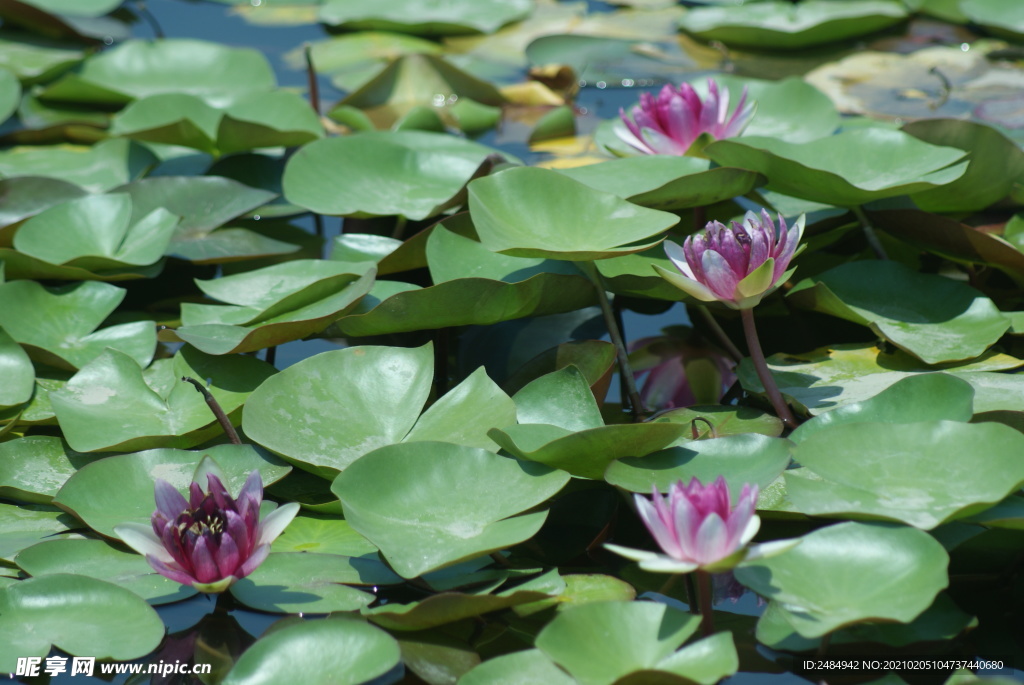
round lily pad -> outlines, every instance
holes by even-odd
[[[717,141],[705,148],[705,154],[720,165],[754,170],[766,176],[770,190],[817,202],[849,207],[884,198],[927,190],[953,182],[965,173],[968,162],[960,162],[965,153],[955,148],[931,145],[902,132],[875,127],[847,130],[839,134],[803,143],[789,143],[772,138],[751,136]]]
[[[601,192],[557,172],[540,168],[522,167],[509,169],[474,181],[469,185],[469,209],[481,242],[490,250],[514,256],[581,261],[601,259],[644,250],[660,242],[662,234],[679,221],[675,215],[638,206],[607,192]],[[560,207],[558,212],[551,212],[553,206]]]
[[[786,489],[797,510],[807,514],[835,514],[860,515],[899,521],[927,530],[949,521],[979,512],[997,503],[1024,484],[1024,436],[1009,427],[994,423],[970,424],[950,420],[900,424],[885,423],[835,425],[812,435],[798,445],[794,457],[808,472],[786,474]],[[965,461],[964,454],[975,454],[976,458]]]
[[[326,0],[320,10],[320,20],[327,24],[353,30],[376,30],[425,35],[449,35],[471,33],[491,33],[508,23],[526,18],[533,8],[533,0],[393,0],[387,4],[366,0]]]
[[[773,557],[741,565],[734,572],[740,582],[776,604],[776,612],[803,637],[815,638],[859,622],[884,620],[905,623],[912,621],[930,606],[938,593],[947,586],[948,555],[939,543],[927,533],[904,526],[847,522],[820,529],[804,536],[796,547]]]
[[[22,502],[37,504],[48,504],[60,488],[78,469],[93,460],[92,456],[83,455],[72,450],[57,436],[31,435],[0,443],[0,496]]]
[[[13,147],[0,153],[0,177],[11,178],[31,176],[56,179],[79,186],[90,192],[103,192],[140,177],[157,163],[157,159],[153,153],[138,143],[126,139],[110,138],[92,146],[66,145]]]
[[[10,335],[0,328],[0,373],[6,381],[0,386],[0,407],[9,407],[27,402],[32,396],[35,386],[35,370],[27,353]]]
[[[331,488],[339,496],[350,525],[378,546],[393,568],[403,577],[412,578],[432,570],[510,547],[536,534],[546,517],[546,511],[518,515],[556,494],[569,480],[568,474],[541,466],[507,459],[481,449],[436,442],[422,442],[385,446],[353,462],[337,478]],[[453,483],[473,484],[469,487],[452,488]]]
[[[132,592],[111,583],[79,575],[53,574],[9,584],[0,591],[0,670],[10,673],[15,672],[18,658],[30,656],[45,657],[54,646],[73,656],[91,656],[100,659],[130,660],[146,655],[158,646],[164,636],[164,625],[154,610],[141,598]]]
[[[371,566],[375,566],[380,579],[386,583],[400,580],[379,563],[335,555],[294,553],[276,553],[270,555],[253,573],[233,584],[230,589],[231,594],[242,603],[257,610],[273,613],[325,613],[355,611],[375,601],[375,595],[348,586],[354,579],[372,585]]]
[[[733,7],[709,7],[692,9],[680,19],[679,24],[682,29],[704,40],[721,42],[727,45],[766,49],[795,50],[826,44],[881,30],[899,22],[908,15],[905,5],[893,0],[845,0],[841,3],[824,0],[808,0],[797,4],[781,1],[774,1],[754,3],[737,12]]]

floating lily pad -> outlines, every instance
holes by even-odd
[[[498,594],[470,594],[451,592],[443,592],[409,604],[388,603],[380,606],[362,610],[363,615],[376,624],[389,630],[405,631],[426,629],[468,618],[478,617],[484,614],[546,599],[548,595],[540,590],[516,589]]]
[[[90,656],[99,659],[130,660],[146,655],[159,645],[164,635],[164,625],[155,611],[142,599],[133,592],[110,583],[80,575],[54,574],[17,582],[0,589],[0,634],[3,638],[0,648],[0,671],[15,672],[18,657],[34,656],[45,657],[54,645],[72,656]]]
[[[993,302],[968,286],[940,276],[917,273],[897,262],[872,260],[845,264],[799,284],[787,295],[799,306],[831,314],[869,327],[881,337],[928,363],[938,363],[972,359],[982,354],[1004,334],[1011,322],[1000,313]],[[902,297],[894,298],[892,293],[900,293]]]
[[[786,490],[798,510],[807,514],[848,514],[895,520],[928,530],[948,521],[977,513],[997,503],[1024,484],[1024,436],[1009,427],[993,423],[974,424],[946,421],[897,424],[885,423],[835,425],[812,435],[798,444],[795,457],[810,473],[786,473]],[[969,461],[962,458],[978,445],[985,445],[984,453]]]
[[[86,191],[76,185],[52,178],[24,176],[0,181],[0,227],[6,227],[38,214],[48,208],[85,195]],[[8,232],[0,231],[0,237]]]
[[[293,552],[320,553],[353,557],[371,556],[376,559],[377,548],[353,529],[348,522],[340,518],[316,518],[299,514],[272,544],[272,551],[276,553]]]
[[[845,405],[817,416],[797,428],[788,438],[797,444],[821,431],[837,425],[871,423],[897,423],[901,424],[944,420],[968,422],[974,414],[973,404],[975,392],[971,384],[957,377],[939,373],[930,374],[926,373],[903,378],[870,399]]]
[[[273,379],[265,382],[247,402],[244,423],[246,434],[255,441],[314,472],[328,477],[348,467],[357,459],[376,448],[398,442],[442,439],[468,446],[498,450],[485,433],[495,425],[504,425],[515,419],[513,403],[480,369],[422,413],[433,375],[431,347],[411,348],[357,347],[320,354],[293,365]]]
[[[60,145],[40,147],[36,146],[16,147],[0,152],[0,177],[11,178],[31,176],[52,178],[76,185],[91,192],[103,192],[133,180],[141,176],[158,162],[154,154],[139,144],[125,139],[109,139],[92,146]]]
[[[50,13],[97,17],[107,14],[120,6],[124,0],[22,0],[28,4]]]
[[[319,333],[353,307],[370,290],[376,271],[367,263],[351,264],[320,260],[296,260],[209,281],[198,281],[199,287],[211,296],[234,304],[220,305],[182,304],[182,326],[175,331],[176,336],[205,353],[218,355],[254,351]]]
[[[270,555],[252,574],[236,582],[230,589],[233,596],[245,605],[258,610],[273,613],[323,613],[356,611],[376,600],[375,595],[347,586],[355,579],[364,584],[373,584],[371,566],[386,583],[397,578],[379,563],[335,555],[292,553],[276,553]]]
[[[131,591],[154,606],[183,600],[198,593],[194,588],[170,580],[155,572],[145,559],[138,554],[120,551],[104,541],[79,539],[58,539],[38,543],[19,552],[15,561],[25,572],[34,577],[64,573],[71,573],[101,580]]]
[[[91,271],[99,271],[153,265],[162,258],[179,219],[162,207],[132,222],[132,200],[127,194],[114,193],[83,197],[54,206],[31,218],[20,227],[14,238],[14,247],[20,252],[52,264],[82,268]]]
[[[220,445],[206,450],[194,452],[170,449],[159,449],[104,458],[83,467],[63,486],[55,499],[56,503],[76,516],[97,532],[115,539],[114,526],[128,522],[148,524],[155,509],[154,484],[156,479],[164,479],[184,493],[192,481],[200,461],[207,455],[216,462],[227,479],[223,482],[231,492],[237,493],[252,470],[259,470],[264,484],[268,485],[284,477],[291,468],[275,458],[248,445]]]
[[[939,543],[927,533],[903,526],[848,522],[827,527],[803,536],[797,546],[774,557],[744,564],[734,572],[740,582],[773,601],[777,613],[803,637],[815,638],[858,622],[883,620],[909,623],[930,606],[938,592],[947,586],[948,555]]]
[[[372,31],[362,31],[354,33],[344,34],[310,43],[311,57],[318,74],[328,76],[339,89],[351,92],[356,90],[385,66],[401,56],[413,54],[427,55],[441,53],[444,49],[434,41],[404,34]],[[287,63],[296,68],[305,68],[305,52],[297,50],[286,55]]]
[[[970,363],[945,365],[940,367],[929,366],[900,350],[884,351],[871,344],[839,344],[798,355],[776,354],[768,359],[769,366],[782,392],[812,414],[816,414],[873,397],[898,381],[912,375],[942,371],[964,379],[976,387],[976,412],[1006,407],[997,401],[999,397],[1006,398],[1006,390],[1013,386],[1015,377],[991,372],[1021,367],[1022,361],[1004,354],[989,352]],[[752,365],[746,359],[737,369],[743,387],[753,392],[764,393]],[[989,399],[982,399],[979,387],[992,376],[999,380],[986,394]]]
[[[276,82],[271,66],[262,54],[253,49],[232,47],[199,40],[170,38],[158,41],[130,40],[86,60],[78,74],[66,75],[40,92],[40,99],[114,105],[124,104],[133,100],[159,94],[180,93],[201,98],[214,107],[228,105],[254,93],[266,93],[273,89]]]
[[[81,61],[85,54],[84,50],[68,43],[38,36],[27,35],[23,32],[0,31],[0,66],[9,69],[26,85],[39,81],[46,82]]]
[[[690,9],[678,23],[682,29],[704,40],[721,42],[731,46],[742,46],[761,49],[796,50],[835,42],[878,31],[898,23],[907,16],[907,9],[902,3],[889,0],[846,0],[839,2],[820,0],[808,0],[798,4],[776,1],[754,3],[740,11],[730,7],[710,7]]]
[[[242,405],[253,390],[274,373],[273,367],[252,357],[215,357],[185,346],[173,359],[158,361],[144,372],[135,359],[111,348],[84,366],[61,390],[50,393],[50,399],[66,439],[73,448],[82,452],[110,450],[128,451],[158,447],[189,448],[222,433],[220,426],[200,393],[190,384],[179,380],[185,376],[209,381],[209,390],[228,416],[237,421]]]
[[[353,216],[399,215],[418,221],[435,215],[460,201],[456,198],[493,150],[473,142],[445,134],[416,131],[367,132],[317,141],[304,146],[289,160],[284,173],[283,186],[288,201],[321,214]]]
[[[718,164],[754,170],[769,178],[767,188],[787,195],[839,206],[857,206],[873,200],[928,190],[953,182],[966,172],[967,162],[958,162],[965,156],[961,149],[931,145],[902,132],[870,126],[803,143],[788,143],[772,138],[751,136],[717,141],[705,148],[705,153]]]
[[[139,364],[148,364],[155,352],[156,338],[154,326],[149,322],[134,322],[95,330],[117,307],[126,295],[123,289],[97,282],[84,282],[56,288],[46,288],[33,281],[20,280],[0,283],[0,298],[5,304],[0,310],[0,325],[14,339],[26,347],[31,356],[51,365],[72,370],[83,367],[109,347]]]
[[[748,100],[756,103],[756,114],[745,129],[742,136],[770,137],[793,143],[807,142],[831,135],[839,128],[841,121],[839,114],[829,97],[799,77],[790,77],[776,81],[744,78],[726,74],[714,76],[720,87],[728,87],[733,98],[738,98],[743,89],[747,88]],[[701,92],[706,92],[707,84],[698,79],[693,85]],[[797,117],[792,116],[794,109],[799,109],[801,116]]]
[[[532,0],[397,0],[384,5],[370,0],[325,0],[320,11],[320,20],[327,24],[352,30],[380,30],[423,35],[449,35],[471,33],[491,33],[508,23],[526,18],[534,6]]]
[[[674,210],[709,205],[743,195],[765,182],[765,178],[750,170],[725,167],[710,168],[710,160],[681,156],[644,155],[606,161],[598,164],[559,170],[565,175],[600,191],[612,193],[635,204],[655,209]]]
[[[59,535],[68,532],[72,527],[81,528],[80,524],[66,513],[53,507],[33,505],[16,505],[0,503],[0,559],[13,563],[14,556],[23,549],[46,539],[52,539]]]
[[[501,550],[526,540],[537,532],[548,514],[544,511],[520,515],[523,511],[535,507],[557,493],[569,480],[568,474],[541,466],[509,460],[481,449],[436,442],[423,442],[385,446],[353,462],[338,477],[331,488],[341,499],[346,518],[354,528],[378,546],[393,568],[403,577],[411,578],[464,560]],[[473,487],[452,488],[453,483],[473,483]]]
[[[535,644],[544,655],[567,671],[582,685],[609,685],[638,672],[658,671],[681,676],[691,682],[710,685],[738,671],[738,658],[730,632],[719,633],[679,650],[680,645],[697,630],[700,618],[662,604],[651,602],[620,602],[585,603],[560,613],[537,634]]]
[[[223,685],[260,685],[271,682],[293,681],[311,685],[357,685],[375,680],[387,673],[401,661],[401,653],[397,641],[385,632],[364,622],[347,618],[331,618],[323,620],[297,622],[269,633],[244,652],[223,681]]]
[[[968,169],[963,176],[945,187],[915,194],[912,199],[919,208],[930,212],[971,212],[983,209],[1006,197],[1017,186],[1024,182],[1024,152],[1008,138],[991,126],[957,119],[928,119],[903,125],[902,130],[930,144],[958,148],[970,153]],[[1022,29],[1024,29],[1024,14],[1022,14]]]
[[[24,350],[10,335],[0,328],[0,375],[5,379],[0,388],[0,407],[10,407],[27,402],[32,396],[35,385],[35,370],[29,357]]]
[[[34,435],[0,443],[0,496],[22,502],[34,504],[49,504],[60,488],[77,470],[93,459],[91,455],[83,455],[72,450],[59,437],[39,435]]]
[[[558,172],[536,168],[513,168],[472,182],[469,187],[470,212],[481,241],[488,249],[513,256],[581,261],[601,259],[648,249],[661,241],[661,234],[678,222],[676,215],[638,206],[609,193],[595,190]],[[559,206],[559,212],[551,213],[550,206]],[[524,196],[532,199],[527,203],[520,201]]]
[[[986,28],[995,34],[1017,41],[1024,39],[1024,8],[1016,4],[1007,5],[996,0],[960,0],[959,9],[970,21]]]
[[[692,428],[696,428],[698,438],[719,437],[744,434],[759,434],[771,437],[779,437],[783,431],[782,421],[774,415],[752,407],[720,405],[698,405],[689,407],[672,409],[658,414],[658,419],[680,423],[690,426],[692,435]]]
[[[499,682],[509,685],[531,685],[542,682],[548,685],[577,685],[577,681],[556,665],[538,649],[529,649],[499,656],[486,660],[460,678],[460,685],[490,685]]]
[[[734,501],[738,500],[744,484],[755,484],[764,489],[783,473],[791,461],[792,445],[788,440],[755,434],[742,434],[714,439],[697,440],[656,452],[642,459],[626,459],[611,464],[605,475],[607,482],[632,492],[650,494],[653,486],[662,492],[667,492],[669,487],[680,480],[687,484],[694,478],[707,485],[720,476],[725,478]]]

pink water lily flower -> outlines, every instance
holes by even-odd
[[[151,519],[151,527],[130,522],[114,528],[124,542],[143,555],[156,572],[170,579],[208,593],[222,592],[237,580],[251,574],[268,556],[271,542],[279,535],[297,514],[300,505],[293,503],[282,505],[260,521],[259,511],[263,495],[262,481],[259,472],[254,470],[248,477],[237,498],[233,499],[217,475],[207,474],[208,487],[205,492],[198,482],[191,483],[188,501],[171,484],[163,480],[157,480],[155,486],[156,509]]]
[[[647,92],[641,95],[640,104],[632,108],[630,115],[620,108],[620,116],[626,128],[616,127],[616,134],[630,146],[645,154],[684,155],[697,153],[710,141],[706,140],[695,149],[691,149],[701,136],[717,140],[739,135],[750,121],[756,108],[753,102],[747,103],[747,92],[745,87],[734,112],[729,116],[729,90],[720,86],[712,79],[708,79],[708,95],[703,100],[688,82],[679,86],[665,85],[656,97]]]
[[[632,549],[610,544],[604,545],[611,551],[638,562],[642,569],[654,572],[687,573],[698,569],[714,573],[729,570],[745,559],[759,558],[784,551],[797,543],[789,540],[753,546],[749,544],[759,528],[760,520],[755,511],[758,494],[758,485],[745,484],[734,507],[725,479],[721,476],[705,487],[696,477],[686,486],[681,480],[671,486],[663,497],[655,486],[650,500],[640,495],[635,495],[637,511],[664,554]]]
[[[759,215],[747,211],[742,223],[732,221],[728,227],[717,221],[709,222],[704,231],[687,237],[682,246],[670,241],[665,242],[665,253],[679,272],[670,271],[655,265],[655,270],[666,280],[700,301],[717,301],[735,309],[751,309],[793,274],[786,269],[797,252],[804,228],[805,218],[802,214],[790,229],[780,214],[778,230],[765,209]]]

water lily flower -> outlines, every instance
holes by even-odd
[[[632,108],[630,117],[620,108],[620,116],[626,128],[616,127],[616,134],[627,144],[645,154],[685,155],[699,153],[711,139],[718,140],[739,135],[750,121],[756,108],[754,102],[746,103],[747,91],[745,87],[733,114],[729,116],[729,90],[720,86],[712,79],[708,79],[708,95],[703,100],[688,82],[678,86],[666,85],[656,97],[647,92],[641,95],[640,104]]]
[[[248,477],[237,498],[233,499],[217,475],[207,473],[208,487],[205,492],[198,482],[191,483],[188,501],[171,484],[163,480],[157,480],[155,486],[156,510],[152,516],[151,527],[134,523],[125,523],[114,528],[124,542],[143,555],[157,572],[170,579],[208,593],[222,592],[237,580],[250,574],[265,560],[270,550],[270,544],[285,528],[297,514],[300,505],[292,503],[281,506],[260,521],[259,511],[263,495],[263,487],[259,472],[254,470]]]
[[[686,573],[697,570],[716,573],[731,569],[742,561],[776,554],[795,545],[797,541],[788,540],[758,545],[748,545],[759,529],[761,519],[754,513],[759,490],[757,485],[745,484],[734,507],[725,479],[721,476],[707,487],[694,477],[687,486],[681,480],[671,486],[663,497],[654,486],[651,500],[635,494],[635,500],[638,513],[664,554],[606,544],[607,549],[639,563],[640,568],[653,572]]]
[[[779,232],[765,209],[759,215],[747,211],[742,223],[732,221],[728,227],[717,221],[709,222],[704,231],[687,237],[682,246],[670,241],[665,242],[666,254],[680,273],[673,272],[655,265],[655,270],[667,281],[701,301],[718,301],[732,308],[742,310],[752,308],[793,274],[786,269],[795,255],[804,230],[805,216],[801,215],[792,227],[788,228],[784,218],[779,215]]]

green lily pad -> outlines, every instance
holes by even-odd
[[[430,54],[411,54],[400,56],[356,87],[327,114],[333,118],[353,128],[362,128],[352,117],[365,117],[370,129],[403,129],[420,128],[444,132],[444,122],[455,123],[458,112],[466,116],[466,102],[474,103],[476,107],[497,108],[506,101],[494,85],[461,70],[439,56]]]
[[[975,387],[975,412],[1006,408],[1007,389],[1016,394],[1020,389],[1014,382],[1014,377],[993,372],[1021,367],[1021,360],[1007,355],[989,352],[970,363],[929,366],[901,350],[883,351],[871,344],[837,344],[798,355],[777,354],[769,357],[768,364],[782,393],[813,415],[852,403],[870,399],[898,381],[912,375],[942,371],[966,380]],[[745,359],[738,368],[738,375],[744,388],[751,392],[764,393],[753,366]]]
[[[422,630],[489,613],[548,598],[545,592],[533,590],[522,590],[516,589],[498,594],[471,594],[451,592],[443,592],[409,604],[390,603],[362,610],[362,614],[374,623],[388,630],[401,631]]]
[[[776,556],[741,565],[734,573],[740,582],[776,604],[776,612],[803,637],[816,638],[841,628],[865,621],[894,621],[908,624],[930,606],[938,593],[947,586],[948,555],[939,543],[927,533],[903,526],[847,522],[823,528],[803,536],[797,546]]]
[[[385,4],[378,3],[371,0],[325,0],[320,10],[320,20],[326,24],[351,30],[379,30],[422,35],[451,35],[471,33],[492,33],[506,24],[526,18],[533,8],[533,0],[398,0]]]
[[[55,498],[55,503],[73,514],[96,532],[115,539],[114,526],[128,522],[148,524],[155,509],[154,496],[154,483],[157,478],[166,480],[181,491],[186,491],[202,458],[208,456],[215,461],[225,476],[225,485],[232,493],[237,493],[250,473],[258,469],[264,484],[268,485],[284,477],[291,468],[275,458],[248,445],[220,445],[198,452],[169,449],[159,449],[104,458],[83,467],[65,483]]]
[[[296,517],[272,544],[272,553],[295,552],[318,553],[356,557],[370,556],[376,558],[377,548],[353,529],[348,522],[340,518],[314,517],[301,515]]]
[[[493,150],[473,142],[445,134],[416,131],[366,132],[316,141],[302,147],[288,162],[283,177],[284,192],[288,201],[320,214],[363,217],[397,215],[419,220],[435,216],[445,209],[461,202],[458,196]]]
[[[379,563],[335,555],[292,553],[276,553],[270,555],[253,573],[231,585],[230,592],[237,600],[251,608],[272,613],[323,613],[356,611],[376,600],[375,595],[350,587],[346,584],[358,579],[363,584],[372,584],[369,573],[371,565],[384,572],[379,576],[388,581],[396,577]]]
[[[748,136],[714,142],[703,150],[717,164],[757,171],[769,178],[767,189],[800,198],[845,207],[857,206],[873,200],[924,191],[953,182],[965,173],[968,163],[960,161],[965,154],[956,148],[931,145],[900,131],[871,127],[845,131],[839,134],[803,143],[788,143],[773,138]]]
[[[944,420],[968,422],[974,414],[974,389],[970,383],[951,375],[937,373],[910,376],[898,381],[870,399],[845,405],[817,416],[797,428],[788,438],[797,444],[819,432],[837,425],[871,423],[897,423],[901,424]]]
[[[841,3],[822,0],[808,0],[795,5],[789,2],[775,1],[754,3],[740,12],[730,7],[708,7],[691,9],[679,20],[679,26],[685,31],[707,41],[719,41],[731,46],[742,46],[761,49],[796,50],[832,43],[881,30],[900,22],[907,16],[907,9],[902,3],[889,0],[845,0]]]
[[[132,222],[132,202],[130,196],[120,193],[88,196],[54,206],[29,219],[19,229],[14,238],[14,248],[27,255],[52,264],[82,268],[91,271],[98,271],[156,264],[162,257],[179,219],[162,207]]]
[[[109,347],[139,364],[148,364],[155,352],[156,334],[152,323],[142,321],[95,329],[118,307],[125,295],[124,289],[98,282],[85,282],[54,288],[46,288],[33,281],[20,280],[0,283],[0,298],[5,304],[0,310],[0,326],[15,340],[22,344],[33,358],[56,367],[73,370],[85,366]]]
[[[214,107],[229,105],[255,93],[266,93],[274,88],[276,81],[270,64],[260,52],[246,48],[236,48],[199,40],[170,38],[158,41],[130,40],[86,60],[78,73],[65,76],[45,88],[39,95],[41,99],[115,105],[157,94],[180,93],[201,98]]]
[[[770,137],[793,143],[807,142],[831,135],[840,127],[841,120],[838,112],[829,97],[799,77],[789,77],[778,81],[743,78],[727,74],[719,74],[714,77],[720,87],[728,87],[733,97],[738,97],[744,87],[748,92],[748,100],[756,102],[757,106],[756,114],[743,132],[742,136]],[[693,85],[701,91],[706,91],[706,84],[696,80]],[[802,113],[798,118],[791,115],[796,109]]]
[[[129,137],[136,140],[194,148],[212,155],[217,153],[217,128],[223,115],[221,111],[211,106],[199,97],[181,93],[165,93],[146,96],[131,103],[113,118],[110,131],[113,135]]]
[[[120,6],[124,0],[22,0],[28,4],[50,13],[96,17],[107,14]]]
[[[661,234],[679,221],[675,215],[634,205],[612,194],[595,190],[560,173],[546,169],[522,167],[509,169],[474,181],[469,185],[469,209],[481,242],[490,250],[514,256],[579,261],[601,259],[644,250],[660,242]],[[559,212],[551,213],[550,206],[559,206]],[[523,202],[522,198],[530,198],[530,202]]]
[[[85,54],[84,50],[66,42],[51,39],[24,33],[7,30],[0,32],[0,66],[12,71],[25,85],[52,80],[56,76],[82,60]]]
[[[22,502],[33,504],[49,504],[60,488],[78,469],[93,460],[92,455],[83,455],[72,450],[57,436],[32,435],[0,443],[0,496]]]
[[[144,558],[138,554],[120,551],[104,541],[79,539],[58,539],[39,543],[20,551],[14,561],[32,577],[66,573],[72,573],[108,582],[131,591],[152,605],[159,605],[183,600],[198,593],[194,588],[170,580],[156,573]]]
[[[611,464],[604,477],[611,484],[632,492],[650,494],[653,486],[666,493],[670,486],[680,480],[687,484],[694,478],[707,485],[720,476],[725,478],[734,501],[738,500],[744,484],[757,484],[763,491],[789,466],[793,447],[787,440],[755,434],[742,434],[713,439],[697,440],[656,452],[642,459],[627,459]]]
[[[34,656],[45,657],[53,645],[73,656],[91,656],[100,659],[128,660],[144,656],[156,648],[164,637],[164,625],[152,607],[133,592],[110,583],[80,575],[54,574],[17,582],[0,589],[0,633],[3,637],[0,649],[0,671],[15,672],[18,657]]]
[[[568,574],[562,577],[564,587],[557,596],[515,607],[514,612],[519,616],[527,616],[552,607],[559,611],[563,611],[577,605],[592,602],[615,601],[631,601],[636,599],[636,589],[628,583],[616,577],[602,574]]]
[[[478,448],[435,442],[422,442],[385,446],[355,461],[338,476],[331,488],[340,497],[347,519],[354,528],[377,545],[395,571],[408,578],[515,545],[533,536],[544,522],[547,511],[518,515],[555,495],[568,482],[569,474],[500,457]],[[453,483],[473,483],[473,487],[452,488]]]
[[[244,422],[246,434],[255,441],[307,469],[331,477],[374,448],[398,442],[443,439],[450,442],[497,451],[485,432],[491,427],[515,420],[513,402],[479,369],[421,414],[433,376],[431,347],[411,349],[376,347],[357,347],[319,354],[292,366],[262,385],[247,403]]]
[[[995,34],[1016,41],[1024,39],[1024,10],[1017,4],[1006,5],[994,0],[960,0],[959,9],[971,22],[984,27]]]
[[[79,186],[52,178],[24,176],[0,181],[0,227],[6,227],[38,214],[48,208],[83,196],[87,193]],[[0,236],[8,235],[8,231],[0,231]]]
[[[312,60],[318,74],[329,77],[340,90],[352,92],[356,90],[383,67],[401,56],[413,54],[429,55],[442,53],[443,49],[439,44],[433,41],[403,34],[371,31],[362,31],[330,37],[325,40],[314,41],[310,44]],[[287,64],[296,68],[305,68],[305,52],[297,50],[286,55]]]
[[[567,671],[582,685],[610,685],[631,674],[643,671],[664,671],[703,685],[710,685],[738,671],[738,658],[730,632],[719,633],[679,650],[680,645],[696,631],[699,623],[698,617],[659,603],[618,601],[590,603],[576,606],[558,614],[537,636],[535,645],[544,655]]]
[[[82,527],[66,513],[53,507],[36,505],[18,506],[0,502],[0,559],[13,563],[13,559],[18,552],[39,542],[67,532],[73,527]]]
[[[35,386],[35,370],[27,353],[10,335],[0,328],[0,374],[4,379],[4,383],[0,387],[0,407],[10,407],[27,402],[32,396]]]
[[[30,176],[52,178],[76,185],[90,192],[104,192],[140,177],[159,161],[152,152],[135,142],[124,139],[108,139],[91,146],[67,145],[14,147],[0,153],[0,178],[13,178]]]
[[[912,199],[919,208],[929,212],[972,212],[982,210],[1009,195],[1016,185],[1024,182],[1024,152],[1008,138],[994,128],[980,123],[957,119],[930,119],[908,123],[901,130],[930,144],[958,148],[970,153],[968,169],[963,176],[943,188],[915,194]],[[1022,28],[1024,28],[1024,14],[1022,14]]]
[[[980,512],[997,503],[1024,484],[1024,436],[1009,427],[994,423],[972,424],[949,421],[933,421],[906,424],[880,423],[835,425],[804,439],[797,447],[795,457],[809,472],[786,474],[786,489],[797,510],[810,515],[843,513],[898,521],[927,530],[949,521]],[[962,456],[976,450],[978,445],[984,445],[984,458],[965,461]]]
[[[521,424],[545,424],[564,429],[569,432],[580,431],[604,426],[604,422],[590,385],[579,368],[570,365],[533,380],[516,393],[514,397],[517,421]]]
[[[223,685],[264,685],[275,682],[301,682],[307,685],[357,685],[375,680],[387,673],[401,661],[401,653],[397,641],[385,632],[363,621],[337,617],[323,620],[297,622],[267,634],[244,652],[223,681]]]
[[[681,423],[691,427],[691,438],[695,420],[702,419],[695,424],[698,438],[717,437],[746,434],[759,434],[771,437],[779,437],[783,430],[782,422],[774,415],[752,407],[719,405],[699,405],[690,407],[672,409],[658,414],[658,420]],[[714,428],[714,437],[708,425]]]
[[[788,295],[798,306],[834,315],[870,327],[877,335],[930,364],[972,359],[982,354],[1006,332],[1011,322],[1000,313],[993,302],[969,286],[935,275],[917,273],[896,261],[872,261],[849,262],[798,284]],[[893,298],[892,293],[901,293],[901,298]]]
[[[182,305],[182,326],[175,331],[176,336],[205,353],[218,355],[254,351],[293,340],[305,338],[320,332],[355,306],[356,302],[370,290],[376,271],[367,263],[351,264],[320,260],[296,260],[209,281],[196,281],[205,294],[233,304],[225,305],[206,305],[186,303]]]
[[[710,160],[682,156],[638,155],[585,166],[562,169],[561,173],[594,189],[614,194],[635,204],[661,210],[675,210],[709,205],[744,195],[765,182],[764,177],[752,171],[727,167],[710,168]]]
[[[544,683],[548,685],[577,685],[577,681],[556,665],[538,649],[528,649],[498,656],[484,661],[460,678],[460,685],[492,685],[499,682],[509,685],[532,685],[536,683]]]
[[[666,301],[681,301],[687,298],[686,293],[664,280],[653,267],[658,266],[670,271],[675,268],[667,257],[663,246],[659,244],[651,248],[637,253],[599,260],[595,264],[609,290],[617,294]]]
[[[276,371],[270,365],[251,357],[214,357],[185,346],[173,359],[160,360],[144,371],[135,360],[121,352],[109,349],[84,366],[62,389],[50,393],[50,400],[67,441],[76,451],[89,452],[109,450],[128,451],[158,447],[189,448],[220,434],[222,430],[202,396],[193,386],[180,380],[183,376],[209,380],[208,388],[230,419],[237,421],[242,405],[257,386]]]

